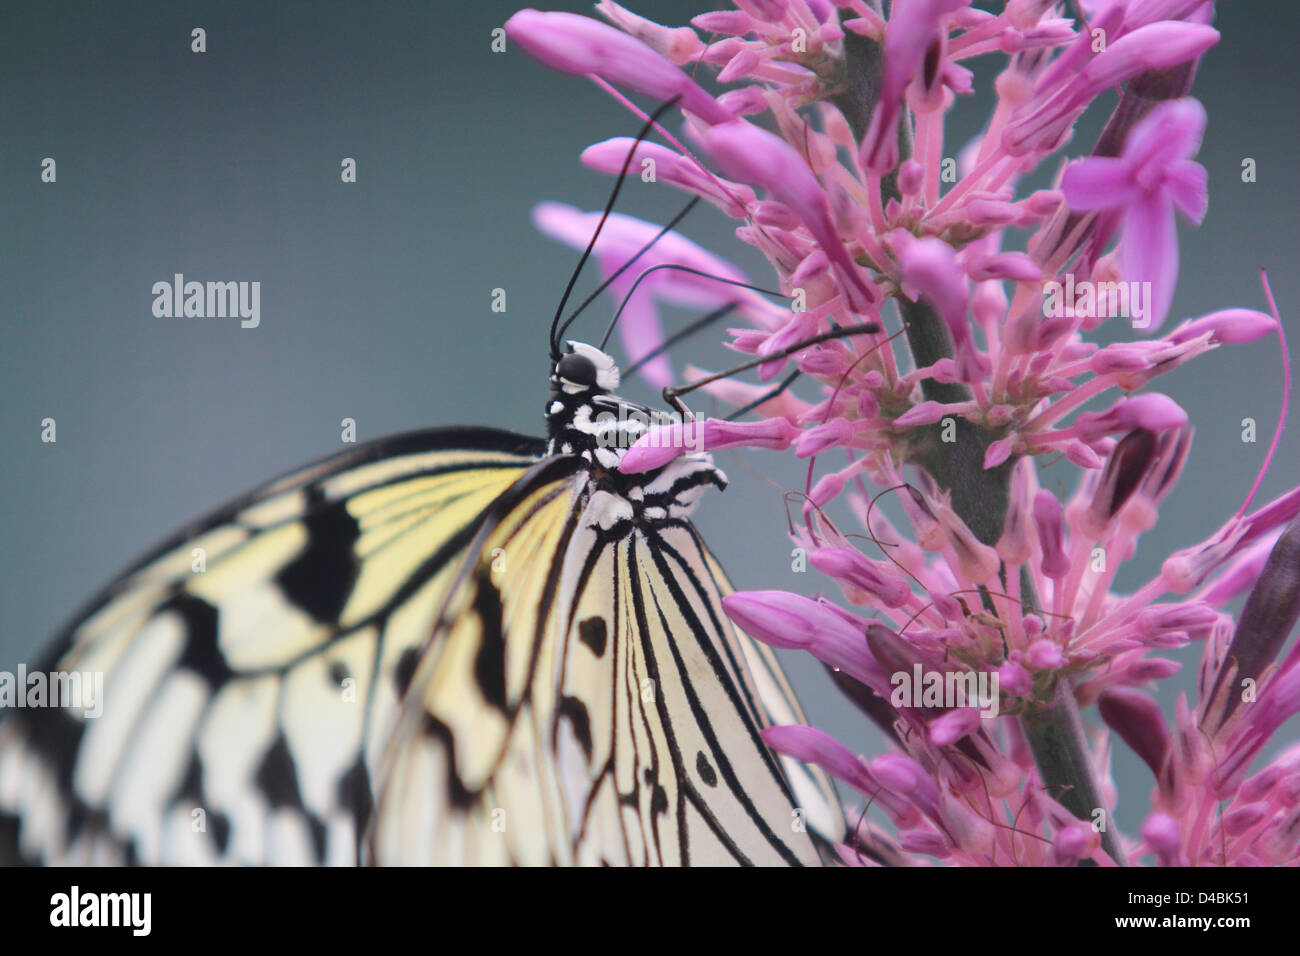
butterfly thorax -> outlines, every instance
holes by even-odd
[[[594,490],[607,492],[623,500],[615,511],[631,520],[656,521],[685,517],[704,488],[711,484],[725,489],[726,477],[706,452],[683,454],[658,469],[628,476],[618,470],[625,452],[653,427],[679,423],[674,415],[617,397],[612,391],[620,385],[620,374],[614,359],[600,349],[578,342],[568,342],[569,349],[554,366],[546,412],[549,455],[578,456],[588,463]]]

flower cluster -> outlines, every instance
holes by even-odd
[[[1300,861],[1300,747],[1256,771],[1252,763],[1277,728],[1300,709],[1300,648],[1280,655],[1300,608],[1300,488],[1253,512],[1249,501],[1207,541],[1170,556],[1156,577],[1128,595],[1112,585],[1182,471],[1193,441],[1186,411],[1148,386],[1159,376],[1220,346],[1281,334],[1280,322],[1266,313],[1230,307],[1166,327],[1178,271],[1177,218],[1198,224],[1207,210],[1207,172],[1197,161],[1206,112],[1189,94],[1198,60],[1219,38],[1206,0],[1090,0],[1071,18],[1052,0],[1009,0],[994,14],[963,0],[894,0],[887,17],[869,0],[746,0],[670,29],[604,0],[596,8],[607,21],[525,9],[506,23],[509,38],[551,67],[592,78],[640,116],[625,91],[677,102],[681,133],[659,128],[668,145],[617,138],[589,147],[582,162],[609,173],[644,169],[739,221],[737,235],[767,256],[793,309],[699,275],[743,281],[741,271],[672,233],[640,256],[638,268],[676,262],[695,271],[659,271],[619,326],[630,359],[652,354],[663,340],[656,302],[734,308],[728,345],[757,360],[765,383],[793,364],[805,384],[798,390],[720,380],[708,386],[720,399],[755,409],[759,421],[707,423],[705,446],[748,444],[789,450],[810,463],[796,543],[843,594],[843,603],[777,591],[735,593],[725,609],[756,639],[813,653],[893,743],[892,751],[868,761],[812,727],[774,727],[765,733],[771,747],[822,767],[854,788],[893,825],[858,824],[841,849],[845,862],[1270,864]],[[1109,820],[1116,797],[1108,772],[1112,732],[1148,763],[1158,782],[1140,835],[1123,836]],[[981,135],[957,148],[945,141],[945,116],[974,89],[969,61],[985,55],[1003,60]],[[1178,667],[1160,652],[1193,642],[1205,644],[1198,703],[1180,698],[1171,730],[1150,690]],[[614,216],[595,252],[608,276],[636,257],[655,227]],[[1101,93],[1120,88],[1120,101],[1090,153],[1073,151],[1075,123]],[[588,214],[551,204],[538,210],[538,225],[564,241],[584,246],[596,223]],[[1076,490],[1065,502],[1039,482],[1042,465],[1064,458],[1081,472]],[[625,472],[655,467],[674,451],[650,434],[623,459]],[[866,533],[841,531],[824,510],[843,497]],[[1029,173],[1063,156],[1051,189],[1024,190]],[[1124,323],[1137,337],[1102,347],[1091,333]],[[894,494],[910,527],[897,529],[875,504]],[[672,379],[662,355],[642,369],[659,386]],[[1079,710],[1094,705],[1105,727],[1087,732]],[[836,468],[817,470],[817,459],[835,453]],[[1235,620],[1224,608],[1249,594]],[[722,93],[704,89],[709,67]]]

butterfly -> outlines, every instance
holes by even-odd
[[[619,312],[598,347],[562,337],[593,296],[560,324],[565,304],[627,177],[635,143],[552,321],[545,438],[474,427],[431,428],[359,445],[272,480],[201,519],[146,556],[77,613],[35,669],[53,687],[77,677],[103,691],[74,705],[13,710],[0,724],[0,863],[181,864],[559,864],[563,865],[818,864],[846,831],[840,805],[825,773],[769,751],[759,733],[766,726],[806,721],[772,651],[733,627],[721,607],[731,585],[688,517],[704,490],[728,483],[707,452],[693,451],[639,475],[619,471],[624,452],[665,415],[617,396],[621,370],[604,348]],[[815,336],[775,358],[842,334],[879,329],[865,325]],[[656,110],[636,138],[638,144],[674,100]],[[623,270],[681,220],[693,200]]]
[[[543,440],[485,428],[428,429],[360,445],[271,481],[180,532],[95,597],[59,637],[38,671],[103,676],[102,715],[67,707],[14,710],[0,726],[0,858],[7,862],[185,864],[816,864],[820,834],[844,832],[832,788],[821,773],[772,755],[759,735],[765,725],[803,721],[798,705],[771,652],[731,626],[720,605],[730,585],[688,517],[698,497],[727,480],[706,452],[687,454],[643,475],[620,474],[621,455],[646,429],[652,410],[616,397],[620,369],[603,349],[571,340],[554,356]]]

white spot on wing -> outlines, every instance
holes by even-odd
[[[163,675],[176,661],[185,637],[184,625],[178,614],[168,612],[149,621],[129,647],[117,667],[106,676],[104,690],[105,704],[102,716],[88,722],[73,777],[73,790],[89,805],[99,807],[105,806],[113,774],[128,742],[135,730],[136,722]]]
[[[108,806],[111,830],[117,834],[134,836],[139,860],[147,866],[163,863],[163,821],[166,802],[180,785],[189,763],[195,726],[208,696],[207,684],[194,673],[182,670],[172,675],[149,707],[144,725],[137,727],[126,753],[126,760],[116,778]]]

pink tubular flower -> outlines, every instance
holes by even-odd
[[[702,197],[732,216],[743,217],[747,207],[755,202],[754,192],[748,186],[721,181],[715,176],[706,174],[692,161],[667,148],[644,142],[637,144],[630,137],[616,137],[586,148],[581,157],[584,164],[608,174],[619,174],[631,150],[634,160],[633,169],[649,169],[647,162],[652,162],[656,180],[666,182]]]
[[[1178,252],[1174,218],[1174,208],[1199,225],[1207,208],[1207,175],[1204,167],[1190,159],[1199,149],[1206,122],[1205,110],[1195,99],[1187,98],[1158,105],[1133,131],[1120,158],[1090,157],[1066,169],[1061,185],[1071,209],[1085,211],[1118,207],[1124,209],[1122,271],[1128,280],[1150,282],[1153,295],[1151,326],[1158,329],[1167,315],[1177,277]]]
[[[671,423],[652,427],[623,456],[620,466],[622,473],[634,474],[656,469],[684,453],[710,451],[739,446],[773,449],[787,449],[801,434],[800,430],[781,417],[759,422],[731,422],[714,419]]]
[[[513,15],[505,24],[507,36],[549,67],[568,73],[598,75],[617,85],[623,85],[661,100],[680,97],[683,106],[707,122],[722,123],[732,119],[732,115],[675,66],[641,42],[617,30],[576,14],[525,9]]]
[[[805,224],[839,272],[850,305],[854,311],[869,312],[878,299],[877,293],[862,280],[838,236],[824,192],[804,160],[791,146],[773,135],[743,120],[711,128],[705,135],[705,146],[727,175],[764,186],[774,198],[783,203]]]
[[[1189,95],[1199,58],[1218,41],[1205,0],[1110,0],[1086,3],[1078,20],[1053,0],[1008,0],[996,14],[961,0],[745,0],[667,28],[604,0],[596,7],[617,29],[567,15],[522,12],[510,21],[511,36],[543,62],[664,100],[678,96],[683,122],[650,140],[610,139],[588,148],[582,162],[606,173],[654,168],[655,181],[704,199],[736,223],[736,235],[768,258],[789,307],[698,277],[655,272],[619,322],[624,348],[634,360],[663,342],[655,302],[736,307],[724,344],[758,363],[748,382],[720,376],[703,385],[715,397],[756,417],[739,422],[714,418],[652,428],[620,460],[623,474],[653,471],[684,455],[740,446],[795,456],[807,477],[790,496],[795,582],[815,598],[780,590],[740,591],[723,600],[726,615],[759,642],[812,655],[888,743],[870,759],[810,727],[768,727],[762,735],[772,749],[822,768],[851,787],[867,817],[837,848],[843,863],[979,865],[1295,865],[1300,863],[1300,746],[1263,761],[1268,745],[1300,708],[1300,648],[1286,644],[1300,614],[1300,487],[1250,510],[1278,436],[1245,503],[1212,535],[1165,558],[1153,576],[1135,576],[1131,562],[1185,468],[1197,468],[1189,412],[1153,386],[1161,374],[1276,334],[1290,391],[1284,332],[1277,314],[1220,305],[1163,333],[1179,270],[1175,211],[1198,226],[1207,211],[1207,172],[1194,160],[1206,127],[1205,109]],[[1145,822],[1127,832],[1114,824],[1111,750],[1133,750],[1156,780]],[[978,80],[964,64],[977,57],[1002,60],[981,132],[964,144],[952,142],[946,116]],[[1168,651],[1202,644],[1197,696],[1165,714],[1152,690],[1180,668]],[[740,272],[671,233],[615,289],[654,265],[675,261],[729,279]],[[656,231],[653,225],[613,216],[595,254],[607,276]],[[538,225],[579,247],[595,225],[591,215],[548,205]],[[1101,94],[1115,88],[1121,98],[1095,144],[1076,143],[1075,123]],[[1057,188],[1027,189],[1032,173],[1063,169]],[[648,367],[656,385],[672,373],[666,359]],[[1113,825],[1100,832],[1091,825],[1099,809]]]
[[[926,54],[947,33],[939,28],[945,16],[969,4],[970,0],[915,0],[900,5],[897,15],[890,20],[885,33],[884,60],[880,96],[870,129],[863,141],[861,160],[866,168],[877,174],[884,174],[898,165],[897,125],[903,102],[904,88],[917,72]]]

